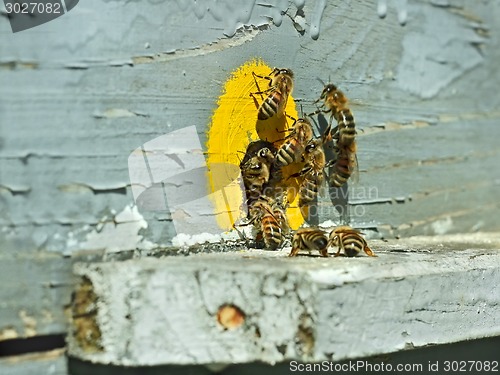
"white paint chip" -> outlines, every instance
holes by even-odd
[[[108,221],[103,224],[99,231],[95,230],[87,234],[86,239],[80,246],[80,250],[104,250],[108,252],[115,252],[127,250],[133,250],[139,247],[143,242],[143,236],[139,234],[140,229],[145,229],[149,226],[140,213],[135,205],[128,205],[119,213],[115,217],[114,221]],[[151,245],[148,243],[148,247]]]

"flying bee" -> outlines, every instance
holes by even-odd
[[[339,248],[335,256],[339,256],[342,250],[347,257],[354,257],[362,250],[369,256],[374,257],[376,256],[372,250],[368,246],[367,242],[362,236],[361,232],[349,226],[340,226],[332,230],[329,239],[328,246],[334,246]]]
[[[268,147],[264,147],[256,151],[254,155],[248,158],[244,158],[240,165],[241,172],[248,200],[252,201],[259,198],[265,186],[269,181],[271,174],[271,167],[274,161],[274,153]]]
[[[251,205],[250,212],[250,221],[245,225],[253,224],[257,231],[257,238],[262,237],[266,248],[275,250],[282,244],[284,237],[284,233],[288,232],[288,224],[284,212],[278,207],[276,202],[272,198],[262,196]]]
[[[303,206],[308,204],[316,198],[323,183],[324,179],[324,169],[326,165],[326,157],[322,146],[331,139],[331,129],[329,125],[323,136],[309,141],[305,148],[303,156],[303,160],[305,164],[302,170],[297,173],[291,175],[290,177],[297,177],[302,176],[303,180],[299,188],[299,206]]]
[[[294,85],[293,82],[293,73],[290,69],[282,68],[274,68],[268,76],[261,76],[252,72],[258,91],[250,94],[258,106],[258,104],[255,95],[260,95],[262,99],[262,94],[269,94],[258,107],[258,120],[266,120],[274,116],[281,117],[284,113],[288,98],[288,96],[292,93]],[[269,86],[266,90],[261,91],[256,79],[257,78],[261,78],[269,81]]]
[[[324,101],[323,102],[320,109],[312,114],[316,114],[321,112],[326,113],[331,113],[331,115],[337,122],[337,126],[332,129],[333,134],[333,138],[338,140],[338,144],[347,145],[353,142],[356,134],[354,118],[352,113],[348,106],[348,98],[333,84],[324,84],[324,88],[319,99],[314,102]]]
[[[356,141],[352,141],[351,143],[346,145],[338,144],[337,143],[336,152],[337,157],[331,169],[329,178],[331,186],[340,187],[346,183],[349,178],[353,175],[357,175],[358,170],[357,155],[356,157],[357,146]]]
[[[314,133],[310,122],[305,118],[300,118],[295,120],[290,134],[285,138],[286,142],[278,149],[275,160],[275,165],[279,168],[286,166],[294,162],[299,161],[304,151],[307,144],[312,140]]]
[[[327,246],[328,248],[328,240],[325,235],[324,232],[316,228],[303,228],[297,230],[293,236],[291,253],[289,253],[289,257],[295,257],[300,250],[318,250],[323,257],[328,257]]]

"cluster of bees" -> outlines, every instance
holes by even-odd
[[[278,142],[273,143],[266,140],[258,140],[249,144],[240,165],[247,198],[248,214],[247,222],[240,225],[253,225],[256,231],[256,240],[269,249],[275,250],[281,245],[290,232],[285,211],[289,204],[287,196],[290,179],[297,179],[298,183],[299,207],[304,208],[316,201],[325,179],[325,168],[329,169],[329,182],[332,187],[338,188],[344,185],[357,169],[355,130],[355,122],[351,111],[347,105],[347,97],[332,83],[325,84],[320,97],[314,103],[318,110],[305,116],[302,112],[302,118],[295,119],[285,113],[286,103],[294,88],[294,74],[289,68],[274,68],[269,75],[263,76],[252,73],[258,91],[250,93],[258,110],[257,117],[259,121],[268,121],[274,118],[290,118],[294,123],[283,132],[288,133]],[[356,256],[361,250],[370,256],[375,256],[360,232],[348,226],[341,226],[332,230],[328,238],[322,230],[312,227],[299,229],[293,234],[291,256],[296,256],[300,250],[318,250],[322,256],[328,257],[328,247],[338,247],[336,255]],[[316,137],[309,118],[321,113],[330,115],[329,125],[322,135]],[[331,143],[336,157],[330,161],[326,160],[324,147],[326,143]],[[293,165],[297,171],[284,178],[283,169]],[[261,91],[257,79],[268,81],[268,87]],[[332,127],[333,119],[337,125]],[[259,105],[258,95],[262,101]]]

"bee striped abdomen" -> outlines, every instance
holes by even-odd
[[[353,233],[351,234],[344,234],[342,238],[343,245],[344,249],[344,252],[347,257],[353,257],[357,255],[360,251],[364,249],[365,245],[365,243],[364,239],[359,236],[359,234]]]
[[[327,245],[328,241],[326,237],[322,234],[316,233],[312,233],[316,235],[312,236],[310,236],[309,240],[308,238],[309,243],[313,245],[312,247],[319,250],[324,249]]]
[[[280,92],[274,90],[264,101],[261,105],[258,112],[258,120],[266,120],[272,117],[277,114],[280,104],[282,100],[282,96]]]
[[[348,158],[343,155],[339,155],[337,161],[335,162],[330,180],[331,185],[335,187],[340,187],[344,185],[352,173],[349,169],[349,162]]]
[[[328,240],[322,231],[314,228],[304,228],[296,231],[293,238],[292,243],[292,249],[289,256],[295,256],[299,250],[318,250],[322,256],[327,257],[328,255],[327,250]]]
[[[354,139],[356,134],[354,118],[350,109],[346,108],[341,110],[334,115],[336,119],[338,124],[339,138],[339,143],[345,145],[352,143]]]
[[[294,148],[292,143],[286,143],[279,149],[277,154],[276,157],[276,162],[277,166],[286,166],[294,162],[296,158],[296,151]]]
[[[346,183],[349,178],[352,174],[356,166],[356,142],[354,141],[348,146],[344,146],[337,150],[337,159],[334,164],[332,170],[330,177],[330,184],[335,187],[340,187]]]
[[[348,257],[355,257],[362,249],[368,256],[375,257],[377,256],[374,253],[369,247],[361,232],[348,226],[340,226],[332,230],[329,237],[329,246],[334,246],[339,248],[335,256],[341,255],[341,251],[343,251],[344,255]]]
[[[322,231],[317,229],[311,228],[305,228],[297,230],[294,235],[292,243],[292,249],[289,256],[295,256],[299,250],[319,250],[322,256],[326,257],[328,256],[327,249],[328,241],[326,237]]]
[[[262,219],[262,226],[264,241],[267,248],[274,250],[278,248],[282,242],[283,238],[281,229],[276,219],[271,215],[265,215]]]
[[[307,204],[314,200],[318,196],[319,187],[317,182],[315,178],[310,174],[306,175],[302,184],[299,191],[300,196],[299,203],[300,206]]]

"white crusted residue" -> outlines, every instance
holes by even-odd
[[[215,243],[223,241],[236,241],[241,240],[243,235],[244,237],[251,238],[252,227],[250,226],[239,228],[240,234],[235,230],[230,231],[221,233],[220,234],[202,233],[192,235],[188,234],[182,233],[177,234],[172,240],[173,247],[174,246],[180,247],[185,246],[192,246],[197,244],[210,243]]]
[[[327,229],[333,228],[339,225],[339,224],[334,222],[331,220],[327,220],[319,224],[319,228],[320,227],[324,229],[326,228]]]
[[[214,243],[221,241],[221,236],[217,234],[206,233],[202,233],[194,235],[185,234],[181,233],[175,236],[172,240],[172,244],[178,247],[187,246],[191,246],[196,244],[207,243],[205,242]]]
[[[453,228],[453,222],[450,216],[447,217],[436,221],[431,224],[431,226],[435,234],[440,235],[446,234],[448,232]]]
[[[105,250],[108,252],[114,252],[128,250],[132,250],[138,248],[143,241],[143,236],[139,234],[139,231],[148,227],[147,222],[139,212],[136,205],[127,205],[122,211],[116,214],[113,221],[106,221],[99,230],[96,229],[87,234],[85,241],[79,245],[80,250]]]

